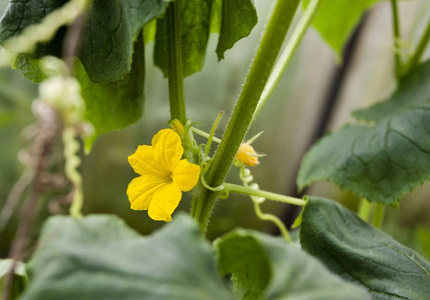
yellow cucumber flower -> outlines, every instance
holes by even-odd
[[[254,166],[259,164],[258,156],[259,158],[259,156],[251,145],[247,143],[242,143],[239,148],[237,153],[236,154],[236,159],[241,163],[247,166]]]
[[[170,129],[162,129],[152,138],[152,146],[143,145],[138,147],[135,153],[128,157],[128,160],[135,172],[142,176],[133,179],[128,186],[127,193],[129,199],[133,210],[148,210],[148,216],[154,220],[171,221],[171,215],[178,205],[181,199],[183,191],[190,191],[197,183],[200,173],[200,166],[190,163],[185,159],[181,160],[184,150],[182,146],[180,137],[177,133]]]

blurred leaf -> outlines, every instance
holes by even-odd
[[[248,36],[258,21],[257,13],[254,4],[252,0],[177,0],[178,8],[180,17],[180,26],[182,42],[182,67],[184,76],[189,76],[201,70],[204,66],[207,45],[210,33],[214,32],[219,33],[219,39],[216,51],[219,59],[224,58],[224,52],[232,47],[239,40],[244,37]],[[165,77],[167,77],[167,51],[166,16],[157,22],[156,39],[154,54],[154,62],[162,71]]]
[[[39,247],[29,265],[31,282],[21,299],[64,299],[172,299],[176,300],[185,299],[215,299],[235,299],[219,277],[209,244],[204,240],[198,227],[192,220],[184,216],[176,217],[174,222],[148,237],[142,237],[127,227],[123,221],[114,216],[99,215],[76,219],[65,217],[51,217],[44,226]]]
[[[313,25],[323,38],[334,50],[339,60],[341,59],[344,46],[347,41],[360,20],[364,12],[376,3],[382,0],[352,0],[348,1],[342,0],[329,0],[327,1],[323,1],[313,22]],[[303,4],[305,9],[309,3],[310,0],[304,0]]]
[[[248,36],[253,28],[258,22],[258,16],[254,4],[252,0],[237,0],[233,1],[229,0],[223,0],[222,11],[222,18],[219,23],[221,24],[219,40],[216,50],[219,60],[223,59],[225,51],[232,48],[235,43],[242,38]],[[213,0],[217,2],[222,0]]]
[[[46,75],[41,71],[40,64],[40,59],[36,58],[26,55],[22,54],[18,54],[18,55],[10,57],[11,65],[13,69],[19,70],[24,77],[32,82],[36,83],[40,83],[46,79]]]
[[[424,255],[425,255],[428,260],[430,257],[430,233],[429,229],[424,227],[420,227],[415,233],[417,239],[419,243],[419,247]]]
[[[276,238],[256,232],[244,230],[236,230],[218,239],[214,244],[217,255],[220,272],[224,275],[232,274],[235,282],[236,292],[244,299],[355,299],[369,299],[365,290],[344,281],[332,274],[316,260],[296,247],[288,244],[282,239]]]
[[[81,49],[78,56],[90,78],[94,82],[108,83],[123,79],[131,71],[133,44],[144,25],[154,19],[163,15],[170,0],[113,0],[109,1],[101,0],[94,0],[81,41]],[[66,3],[66,0],[49,0],[45,1],[35,0],[23,0],[18,2],[14,1],[9,4],[0,24],[0,43],[18,34],[29,25],[40,23],[47,14]],[[47,55],[54,55],[61,57],[65,29],[63,28],[57,34],[51,42],[38,47],[31,57],[36,58]],[[32,61],[28,58],[20,68],[26,77],[32,80],[41,80],[36,76],[29,75],[36,67],[28,66]]]
[[[418,107],[422,104],[426,104],[430,103],[430,61],[427,61],[410,72],[400,83],[398,88],[392,96],[387,100],[376,104],[369,108],[355,111],[353,114],[356,118],[371,121],[377,121],[386,117],[389,117],[399,113],[409,108]]]
[[[21,294],[25,288],[27,284],[27,276],[25,268],[25,264],[19,261],[16,266],[14,271],[15,275],[13,281],[13,285],[9,295],[10,297],[7,299],[17,299]],[[13,259],[0,259],[0,295],[3,295],[4,291],[4,281],[11,268],[13,263]]]
[[[397,206],[401,197],[426,181],[430,179],[430,75],[430,62],[413,71],[389,100],[365,111],[357,113],[360,117],[376,121],[375,125],[349,125],[325,137],[315,144],[305,156],[301,166],[297,182],[300,190],[317,180],[327,180],[336,184],[341,188],[352,192],[370,201]]]
[[[91,138],[90,143],[101,134],[109,131],[121,129],[137,121],[142,116],[144,95],[143,96],[145,67],[144,52],[144,46],[143,39],[141,34],[135,44],[131,72],[124,77],[124,79],[111,83],[106,84],[100,83],[92,83],[79,60],[76,58],[75,69],[75,75],[81,85],[82,91],[82,95],[86,104],[85,118],[91,122],[95,128],[95,133]]]
[[[310,197],[309,201],[303,214],[303,220],[301,230],[301,244],[306,251],[320,259],[331,271],[356,284],[362,285],[368,289],[374,299],[427,299],[430,294],[430,264],[414,251],[399,243],[381,231],[364,222],[352,212],[332,200]]]

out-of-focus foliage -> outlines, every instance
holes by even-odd
[[[77,219],[70,217],[54,217],[48,220],[42,231],[38,249],[29,265],[30,285],[21,299],[80,299],[84,298],[99,299],[204,299],[234,299],[232,293],[228,291],[226,284],[219,277],[209,243],[202,236],[196,224],[188,217],[180,216],[171,224],[149,237],[142,237],[127,227],[123,221],[113,216],[98,215]]]
[[[303,161],[297,181],[300,190],[314,181],[325,180],[333,182],[341,188],[352,192],[370,201],[397,206],[401,197],[426,181],[430,179],[430,139],[428,139],[430,115],[429,79],[430,63],[425,63],[411,73],[399,87],[390,99],[365,111],[358,112],[356,115],[367,120],[375,121],[375,125],[348,125],[338,131],[327,136],[317,143],[306,155]]]
[[[318,13],[313,22],[313,26],[318,30],[322,37],[334,50],[339,60],[342,56],[343,48],[346,43],[365,12],[375,4],[382,0],[352,0],[348,1],[342,0],[330,0],[328,1],[324,1],[321,6]],[[304,9],[309,5],[310,0],[304,0],[303,3]]]
[[[347,282],[332,274],[315,259],[294,246],[286,244],[284,240],[256,232],[241,230],[237,230],[227,234],[216,241],[214,245],[217,255],[219,268],[222,275],[232,274],[235,285],[235,291],[241,295],[241,299],[322,299],[365,299],[369,299],[367,291]]]

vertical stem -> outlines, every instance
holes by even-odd
[[[206,180],[210,186],[216,187],[222,184],[230,169],[234,158],[239,147],[250,125],[254,112],[271,72],[295,13],[300,2],[299,0],[277,0],[273,12],[261,41],[235,108],[223,138],[210,166],[205,176]],[[195,217],[200,224],[203,231],[205,231],[218,193],[211,191],[200,186],[196,203]]]
[[[360,218],[366,222],[369,222],[370,218],[371,211],[371,203],[369,203],[365,198],[361,198],[359,206],[358,211],[357,213]]]
[[[416,66],[419,62],[420,59],[423,54],[430,39],[430,20],[425,30],[412,57],[410,59],[407,65],[407,67],[405,71],[402,75],[407,75],[412,68]]]
[[[400,37],[400,29],[399,20],[398,9],[397,0],[391,0],[392,14],[393,25],[394,47],[395,70],[396,78],[399,78],[401,74],[401,57],[399,51],[399,46],[398,48]]]
[[[382,224],[384,215],[384,211],[385,207],[383,204],[377,204],[375,208],[373,219],[373,225],[378,228],[380,228]]]
[[[170,105],[171,119],[178,119],[182,124],[186,124],[186,113],[184,95],[182,68],[180,25],[177,1],[173,1],[169,5],[166,11],[166,24],[168,44],[167,47],[167,57],[168,79],[169,97]]]
[[[258,115],[271,96],[277,85],[281,79],[284,73],[302,40],[307,30],[311,24],[314,17],[322,1],[323,0],[312,0],[307,7],[305,13],[301,17],[297,26],[294,30],[283,51],[277,63],[276,64],[264,90],[255,112],[253,118],[254,121]]]

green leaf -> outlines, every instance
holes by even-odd
[[[75,66],[75,75],[81,85],[83,97],[86,105],[85,118],[91,122],[95,129],[95,133],[92,138],[92,141],[104,132],[121,129],[139,120],[143,112],[143,106],[144,94],[143,96],[145,64],[144,55],[144,46],[143,39],[141,34],[135,44],[131,72],[122,79],[113,83],[92,83],[84,68],[78,59],[76,59]]]
[[[327,180],[336,184],[341,188],[352,192],[370,201],[397,206],[401,197],[426,181],[430,179],[430,118],[429,75],[425,80],[419,77],[425,75],[422,68],[410,75],[412,80],[407,79],[391,99],[375,108],[360,114],[360,116],[366,115],[368,119],[380,118],[374,125],[349,125],[321,139],[305,156],[300,169],[297,182],[300,189],[318,180]],[[422,67],[430,71],[430,63]]]
[[[215,241],[214,245],[217,255],[220,272],[224,275],[233,274],[237,293],[244,299],[314,299],[369,299],[365,290],[344,281],[332,274],[320,263],[311,256],[292,245],[287,244],[284,240],[249,230],[236,230]]]
[[[387,101],[383,101],[367,109],[357,110],[353,114],[356,118],[371,121],[377,121],[383,118],[391,116],[400,113],[406,109],[413,107],[418,107],[423,104],[425,105],[430,103],[430,61],[427,61],[413,70],[401,81],[397,90]]]
[[[218,32],[220,34],[218,44],[216,51],[219,59],[224,58],[224,52],[232,47],[239,40],[249,35],[258,20],[256,9],[252,0],[177,0],[179,13],[181,17],[180,23],[182,50],[182,67],[184,76],[189,76],[199,71],[203,68],[210,33]],[[166,20],[163,18],[157,21],[156,40],[154,51],[154,62],[162,71],[165,77],[167,77],[167,66],[166,55],[167,47]]]
[[[301,232],[301,244],[304,249],[321,260],[331,271],[356,284],[360,284],[368,289],[374,299],[427,299],[430,294],[430,263],[426,261],[417,253],[396,241],[381,231],[364,222],[352,212],[331,200],[311,197],[304,211]]]
[[[105,83],[112,82],[123,79],[131,70],[133,44],[144,25],[164,14],[167,5],[170,0],[94,0],[87,23],[82,36],[80,51],[78,56],[90,78],[92,82]],[[0,43],[18,34],[27,26],[38,23],[48,14],[55,9],[62,6],[66,0],[23,0],[18,2],[14,1],[9,4],[0,24]],[[36,58],[47,55],[53,55],[61,57],[65,28],[61,28],[50,43],[39,46],[31,57]]]
[[[221,25],[218,45],[216,51],[219,60],[223,59],[225,51],[232,48],[235,43],[242,38],[249,35],[253,27],[257,24],[258,20],[257,13],[254,5],[251,0],[223,0]]]
[[[27,284],[27,276],[25,266],[25,264],[19,261],[16,265],[14,272],[15,274],[14,276],[12,288],[9,295],[10,297],[7,299],[17,299],[21,294],[25,288]],[[13,263],[13,259],[0,259],[0,295],[3,295],[4,291],[4,281],[11,268]]]
[[[127,227],[123,221],[114,216],[98,215],[77,219],[62,216],[51,217],[44,226],[38,248],[29,265],[30,283],[22,298],[23,300],[52,299],[170,299],[178,300],[200,299],[235,299],[228,290],[218,274],[210,246],[203,238],[196,224],[186,216],[177,216],[173,222],[149,237],[143,237]]]
[[[334,50],[339,60],[341,60],[343,48],[365,11],[381,0],[351,0],[347,1],[343,0],[330,0],[326,1],[323,1],[313,22],[313,25],[323,38]],[[309,3],[310,0],[304,0],[303,4],[305,9]]]

